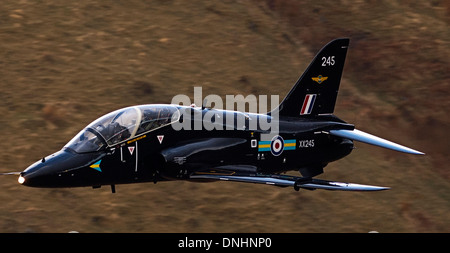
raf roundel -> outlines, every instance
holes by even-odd
[[[284,148],[284,141],[282,137],[278,135],[274,137],[273,136],[271,143],[271,152],[274,156],[278,156],[283,152]]]

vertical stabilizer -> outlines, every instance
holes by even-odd
[[[349,44],[349,38],[340,38],[332,41],[322,48],[315,57],[301,77],[300,77],[291,90],[278,107],[279,112],[279,116],[299,117],[300,116],[315,116],[321,114],[332,114],[334,110],[346,56],[347,49]]]

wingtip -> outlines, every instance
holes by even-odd
[[[365,185],[349,183],[349,188],[351,188],[351,190],[360,191],[380,191],[389,190],[392,188],[388,187],[378,186],[369,185]]]

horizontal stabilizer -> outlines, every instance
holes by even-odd
[[[378,146],[393,150],[411,154],[424,155],[424,153],[395,143],[381,138],[364,132],[356,129],[352,130],[329,130],[330,134],[333,135],[353,140],[363,142],[369,144]]]
[[[318,189],[332,190],[353,191],[377,191],[390,189],[388,187],[384,187],[365,185],[349,183],[337,182],[330,181],[310,178],[306,178],[290,176],[280,175],[225,175],[203,174],[195,174],[190,176],[191,179],[218,180],[251,183],[255,183],[271,185],[283,187],[293,186],[296,189],[302,188],[311,190]]]

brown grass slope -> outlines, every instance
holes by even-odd
[[[338,116],[357,125],[360,129],[426,152],[426,156],[417,157],[360,144],[351,156],[327,166],[321,178],[389,186],[392,190],[375,193],[359,193],[316,191],[302,191],[250,184],[224,183],[197,184],[184,182],[149,184],[119,185],[114,196],[108,188],[40,189],[21,187],[13,177],[0,177],[0,232],[67,232],[73,230],[84,232],[364,232],[375,230],[382,232],[449,232],[449,175],[447,167],[449,147],[449,119],[445,116],[449,103],[449,7],[446,1],[381,1],[312,1],[277,0],[259,1],[98,1],[88,0],[71,2],[51,1],[39,2],[31,1],[2,1],[0,12],[0,127],[3,137],[0,147],[1,172],[22,170],[38,159],[59,149],[87,124],[101,115],[124,106],[147,103],[169,103],[174,95],[186,94],[192,97],[194,86],[203,86],[203,94],[285,95],[321,46],[333,38],[347,36],[352,39],[336,110]]]

